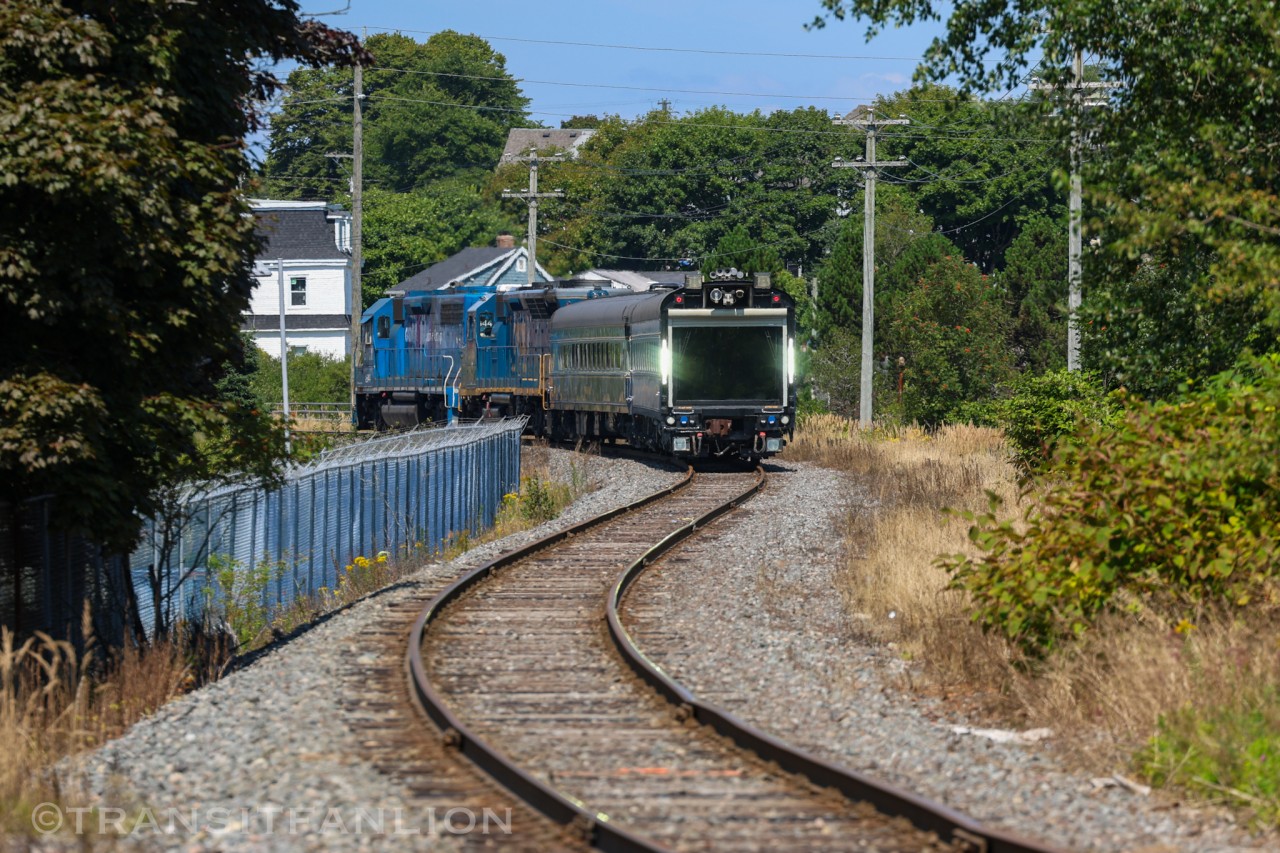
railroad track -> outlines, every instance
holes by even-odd
[[[631,580],[677,542],[755,493],[763,485],[764,473],[688,475],[682,483],[624,509],[591,520],[483,565],[439,593],[411,628],[407,663],[413,693],[443,734],[443,742],[458,749],[515,795],[596,847],[608,850],[953,850],[1036,851],[1048,849],[985,828],[945,808],[803,754],[702,701],[671,680],[637,648],[616,610]]]

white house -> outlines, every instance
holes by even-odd
[[[280,278],[282,265],[287,347],[291,352],[312,351],[343,359],[350,351],[351,215],[340,206],[319,202],[252,199],[251,204],[256,222],[256,231],[266,242],[253,266],[257,283],[251,295],[249,312],[243,315],[242,329],[251,333],[258,347],[276,357],[280,357]]]

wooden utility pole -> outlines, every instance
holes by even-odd
[[[1080,333],[1078,323],[1078,310],[1081,302],[1082,204],[1081,147],[1079,120],[1080,95],[1083,83],[1083,52],[1077,48],[1074,54],[1072,98],[1074,102],[1072,111],[1071,160],[1069,207],[1069,235],[1067,363],[1069,372],[1080,370],[1079,359]]]
[[[908,118],[878,120],[870,107],[857,110],[852,118],[834,120],[834,124],[856,127],[866,133],[866,157],[850,163],[838,158],[831,164],[837,168],[858,168],[864,171],[864,261],[863,265],[861,375],[859,417],[860,426],[865,429],[871,426],[873,415],[874,327],[874,285],[875,187],[878,170],[882,168],[908,165],[906,160],[877,161],[876,156],[876,130],[884,126],[910,124]]]
[[[539,157],[536,147],[530,149],[530,154],[513,158],[515,161],[529,162],[529,187],[527,191],[504,190],[502,194],[503,198],[522,198],[527,200],[529,210],[527,244],[529,257],[527,267],[528,283],[531,287],[536,281],[536,267],[537,263],[536,252],[538,203],[540,198],[562,198],[565,194],[559,189],[549,192],[538,193],[538,169],[540,161],[549,161],[553,162],[563,160],[562,156]]]
[[[362,210],[363,156],[362,90],[363,82],[362,66],[357,64],[354,69],[353,125],[352,234],[351,315],[350,343],[351,361],[351,402],[353,423],[358,422],[356,408],[356,387],[361,354],[360,331],[362,308]]]
[[[1082,299],[1082,167],[1084,143],[1080,127],[1080,118],[1084,109],[1106,105],[1106,98],[1095,95],[1084,96],[1085,90],[1102,90],[1118,87],[1117,83],[1099,82],[1085,83],[1083,79],[1083,50],[1076,48],[1073,58],[1073,82],[1070,90],[1072,103],[1071,112],[1069,212],[1067,365],[1070,372],[1079,370],[1080,332],[1078,322],[1078,313]],[[1028,85],[1031,90],[1052,91],[1055,87],[1039,81],[1034,81]]]

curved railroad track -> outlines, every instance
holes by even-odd
[[[735,850],[821,849],[1038,851],[1047,849],[983,827],[943,807],[803,754],[696,698],[652,663],[629,636],[616,609],[631,581],[660,554],[762,488],[764,472],[688,475],[681,484],[500,557],[469,573],[437,595],[411,629],[407,664],[414,694],[450,746],[456,747],[505,787],[556,822],[574,828],[591,844],[606,850],[716,849]]]

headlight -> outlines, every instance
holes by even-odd
[[[725,295],[724,291],[719,288],[713,288],[710,292],[710,297],[713,302],[718,304],[724,299]]]
[[[672,416],[668,416],[666,419],[666,423],[669,425],[674,425],[676,419]]]
[[[785,425],[789,423],[789,416],[785,415],[784,414],[781,418],[781,422],[784,426]]]

